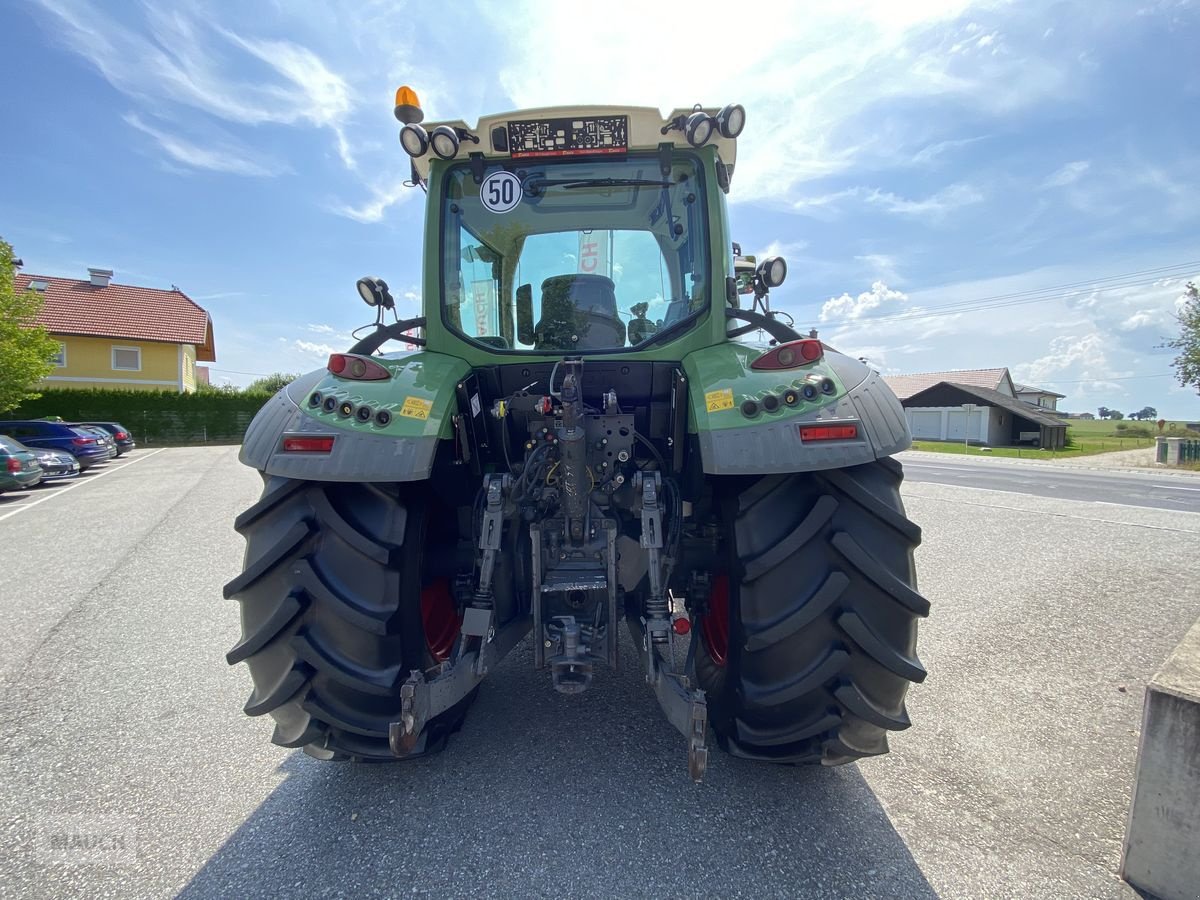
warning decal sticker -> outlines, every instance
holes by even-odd
[[[422,398],[411,396],[407,396],[400,411],[401,416],[425,420],[429,418],[432,405],[431,401]]]
[[[731,409],[734,407],[734,402],[732,389],[727,389],[712,391],[705,393],[706,410],[710,413]]]

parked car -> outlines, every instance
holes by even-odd
[[[69,423],[71,427],[88,434],[94,435],[103,445],[107,450],[109,455],[109,459],[115,458],[120,455],[115,441],[112,436],[105,430],[98,427],[85,425],[77,423]]]
[[[136,448],[136,444],[131,432],[119,423],[113,422],[86,422],[88,426],[101,428],[110,434],[117,444],[117,457]]]
[[[65,451],[59,451],[40,448],[25,448],[34,454],[42,471],[42,482],[74,478],[82,472],[79,461],[71,454]]]
[[[0,434],[14,438],[27,447],[66,451],[75,457],[84,471],[93,465],[107,461],[111,456],[110,451],[95,434],[62,423],[37,420],[16,420],[12,421],[0,421]]]
[[[40,482],[42,478],[42,472],[35,455],[12,438],[0,436],[0,493],[10,490],[28,488]]]

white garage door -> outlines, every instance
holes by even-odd
[[[961,410],[952,410],[947,413],[947,439],[962,441],[966,436],[966,412]],[[982,432],[984,410],[976,409],[971,413],[970,422],[970,440],[979,440]]]
[[[937,440],[942,438],[941,431],[941,425],[942,415],[940,411],[929,411],[911,410],[911,429],[914,439],[928,439]]]

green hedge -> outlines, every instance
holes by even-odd
[[[250,421],[271,395],[264,393],[212,393],[182,394],[171,391],[146,391],[99,389],[51,389],[42,391],[40,396],[0,416],[4,419],[29,419],[58,416],[68,421],[117,421],[131,430],[140,444],[241,440]]]

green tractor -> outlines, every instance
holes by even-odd
[[[916,589],[913,556],[921,531],[903,513],[897,453],[911,445],[903,409],[876,372],[795,330],[769,307],[769,294],[787,275],[781,257],[748,264],[730,238],[726,204],[745,115],[742,107],[678,109],[665,119],[654,108],[548,108],[424,126],[415,94],[402,87],[395,106],[415,188],[427,192],[422,316],[400,321],[385,281],[361,278],[357,291],[377,315],[369,334],[318,370],[295,380],[264,406],[247,431],[240,460],[263,474],[264,494],[235,521],[246,542],[244,569],[224,590],[241,604],[242,638],[227,660],[247,663],[254,686],[245,713],[272,716],[274,743],[324,759],[375,761],[433,753],[461,725],[486,673],[528,636],[535,664],[556,690],[575,695],[618,668],[623,618],[649,687],[686,742],[690,775],[699,781],[707,764],[710,734],[733,756],[778,763],[836,765],[888,751],[888,733],[909,727],[904,694],[926,674],[915,653],[917,623],[930,607]]]

